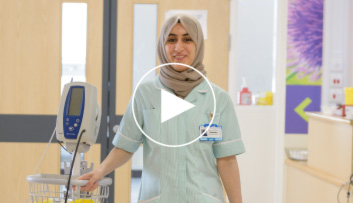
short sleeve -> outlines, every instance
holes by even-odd
[[[222,126],[222,134],[223,138],[222,141],[218,141],[213,143],[213,152],[215,157],[218,158],[226,157],[228,156],[241,154],[245,152],[245,148],[242,140],[239,126],[234,107],[232,102],[228,94],[226,93],[224,98],[220,100],[222,103],[220,112],[220,116],[219,125]]]
[[[132,153],[136,152],[142,142],[142,134],[140,130],[138,128],[133,116],[132,107],[131,109],[132,103],[132,97],[127,108],[127,109],[121,121],[118,131],[115,136],[112,142],[115,147],[119,148]],[[143,117],[141,111],[141,105],[139,105],[138,98],[138,94],[136,94],[134,108],[136,119],[140,126],[143,126]]]

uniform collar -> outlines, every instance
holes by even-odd
[[[200,94],[205,94],[207,93],[209,88],[207,88],[208,85],[206,81],[204,80],[198,85],[186,96],[185,100],[191,102],[196,100],[198,94],[196,94],[197,92]],[[158,90],[162,90],[162,89],[169,92],[174,94],[173,90],[167,87],[162,83],[161,82],[158,74],[153,81],[153,86]]]

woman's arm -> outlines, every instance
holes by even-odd
[[[96,169],[91,172],[84,175],[77,179],[84,180],[89,180],[89,181],[86,185],[86,186],[81,187],[82,192],[83,191],[88,191],[86,192],[92,191],[97,188],[98,184],[97,180],[98,181],[101,180],[103,177],[111,172],[115,169],[123,165],[132,157],[133,153],[128,152],[119,148],[114,147],[109,154],[97,169]]]
[[[217,161],[217,167],[222,180],[224,186],[228,197],[230,202],[231,203],[240,203],[242,202],[241,189],[239,170],[237,162],[236,156],[227,156],[229,157],[218,158]]]

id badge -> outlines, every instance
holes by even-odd
[[[200,141],[222,141],[222,126],[219,126],[215,124],[212,124],[209,128],[207,132],[200,138]],[[205,132],[208,126],[208,124],[204,124],[206,125],[199,125],[200,135]]]

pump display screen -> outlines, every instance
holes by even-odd
[[[68,111],[68,115],[73,116],[78,116],[80,115],[81,107],[83,92],[83,88],[73,88],[71,89],[70,102]]]

